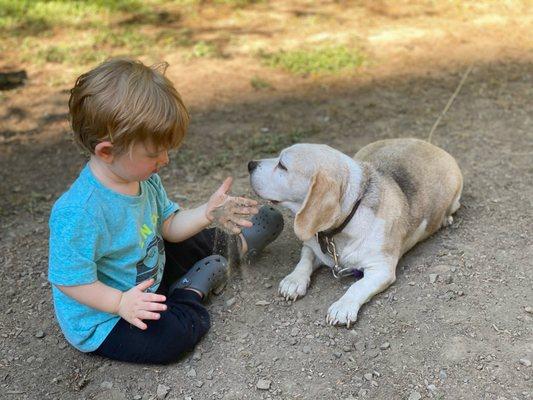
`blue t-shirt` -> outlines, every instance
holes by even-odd
[[[158,288],[162,277],[165,261],[164,245],[162,235],[162,223],[180,208],[168,199],[159,176],[155,174],[145,181],[140,182],[140,194],[136,196],[120,194],[102,185],[86,165],[68,191],[59,198],[52,210],[49,223],[50,227],[49,280],[52,284],[52,292],[56,316],[66,339],[79,350],[87,352],[96,350],[121,318],[117,315],[103,312],[82,304],[61,292],[55,285],[68,286],[90,284],[98,281],[124,292],[151,277],[156,281],[148,291],[153,292]]]

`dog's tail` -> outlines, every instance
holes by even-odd
[[[459,93],[462,87],[473,67],[472,63],[465,72],[459,84],[443,110],[435,122],[426,140],[430,144],[433,134],[436,129],[442,118],[446,113]]]

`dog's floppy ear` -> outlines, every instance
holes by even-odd
[[[316,233],[327,229],[334,225],[339,218],[341,213],[341,182],[333,179],[323,172],[317,172],[312,178],[309,190],[301,208],[295,216],[294,225],[294,230],[297,237],[303,241],[310,240]]]

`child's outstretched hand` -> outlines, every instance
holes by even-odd
[[[208,220],[215,223],[224,230],[234,234],[241,233],[241,227],[251,227],[253,224],[245,218],[258,213],[257,202],[253,200],[242,197],[234,197],[227,194],[231,187],[232,183],[232,178],[228,177],[214,194],[212,195],[207,203],[206,214]]]
[[[129,323],[143,330],[147,329],[147,325],[141,320],[158,320],[160,316],[159,312],[167,310],[167,305],[160,303],[165,301],[166,297],[158,294],[144,292],[154,283],[154,279],[149,279],[141,283],[122,294],[118,309],[118,314]]]

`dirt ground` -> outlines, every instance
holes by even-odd
[[[445,9],[407,6],[405,1],[383,8],[378,1],[349,3],[272,2],[268,9],[263,3],[249,10],[246,29],[232,31],[244,44],[255,35],[290,41],[299,33],[278,30],[275,24],[286,12],[328,15],[338,27],[323,34],[338,36],[357,26],[359,39],[373,60],[355,73],[332,77],[296,76],[263,66],[236,51],[224,59],[199,59],[184,63],[170,53],[168,74],[190,106],[193,122],[185,145],[162,174],[168,192],[185,207],[201,203],[229,173],[235,177],[234,193],[250,194],[245,162],[272,153],[295,141],[325,143],[349,154],[377,139],[400,137],[425,138],[469,65],[474,67],[456,100],[437,129],[433,141],[457,158],[465,179],[462,204],[453,225],[413,248],[398,264],[397,282],[362,308],[354,328],[326,326],[325,311],[349,287],[350,279],[338,281],[324,268],[316,272],[307,296],[291,304],[277,296],[277,284],[298,262],[300,245],[291,229],[292,217],[287,213],[284,233],[257,261],[234,270],[225,291],[208,301],[214,326],[195,351],[176,364],[167,366],[128,365],[77,352],[66,343],[55,321],[47,275],[47,222],[51,205],[76,176],[85,160],[70,140],[67,113],[68,87],[47,86],[47,69],[29,69],[25,87],[0,93],[0,275],[4,293],[0,301],[0,399],[261,399],[533,399],[533,282],[532,255],[533,53],[531,8],[513,7],[513,2],[493,2],[491,7],[460,14]],[[271,86],[255,90],[249,81],[259,75]],[[206,20],[204,28],[223,29],[221,20]],[[0,63],[5,67],[26,67],[13,59]]]

